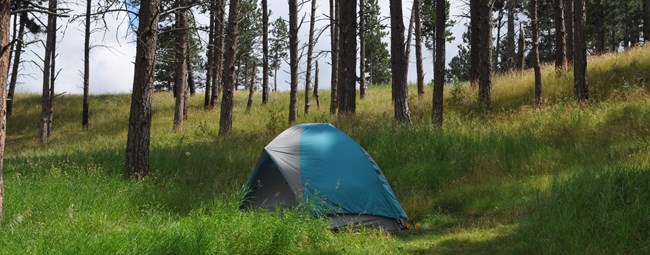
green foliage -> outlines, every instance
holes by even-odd
[[[390,71],[391,67],[390,56],[387,43],[382,41],[385,36],[388,35],[387,29],[387,25],[383,24],[380,15],[380,7],[377,2],[377,0],[368,0],[364,2],[364,11],[365,31],[363,31],[365,36],[365,51],[366,65],[365,70],[368,72],[367,77],[364,73],[364,79],[368,80],[368,84],[384,84],[389,83],[391,79],[391,75]]]
[[[457,45],[458,49],[458,55],[454,57],[450,60],[449,67],[450,68],[446,71],[450,74],[447,77],[452,81],[458,82],[461,81],[468,81],[470,78],[470,54],[469,47],[466,45],[469,41],[470,35],[470,31],[469,27],[463,35],[463,44]]]

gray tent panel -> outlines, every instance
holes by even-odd
[[[348,227],[357,228],[361,227],[370,228],[380,228],[387,231],[396,231],[404,229],[406,222],[402,219],[398,220],[381,216],[371,215],[366,215],[362,214],[360,215],[335,215],[330,217],[331,219],[330,228],[333,230],[337,230]]]
[[[297,203],[293,192],[285,179],[274,162],[267,156],[258,168],[262,170],[258,172],[250,186],[251,190],[246,196],[244,207],[263,208],[267,209],[284,208],[289,208],[294,207]]]
[[[300,139],[303,129],[302,127],[297,127],[295,126],[284,131],[266,146],[265,149],[277,166],[280,172],[293,192],[296,202],[303,203],[302,181],[300,167]]]

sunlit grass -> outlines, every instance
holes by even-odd
[[[300,211],[287,214],[238,211],[236,204],[238,193],[256,163],[263,147],[288,126],[288,93],[272,93],[268,105],[263,106],[258,92],[251,113],[245,113],[246,92],[236,92],[233,135],[225,138],[217,136],[219,110],[203,110],[203,94],[191,96],[189,118],[180,132],[172,132],[174,100],[170,94],[155,94],[151,150],[152,175],[143,181],[124,178],[124,152],[130,95],[106,95],[91,97],[90,130],[81,130],[81,96],[63,96],[55,100],[54,132],[48,145],[37,144],[39,99],[37,95],[18,95],[8,129],[5,179],[6,191],[6,213],[0,224],[0,253],[187,254],[404,254],[493,254],[538,252],[546,247],[571,250],[578,253],[630,253],[647,251],[647,247],[617,246],[612,242],[579,251],[580,244],[602,240],[574,232],[586,229],[603,230],[582,221],[572,225],[571,218],[563,218],[568,210],[581,210],[564,204],[560,201],[600,194],[589,187],[571,189],[573,183],[586,183],[595,178],[606,188],[623,190],[622,194],[643,194],[630,189],[631,185],[606,182],[632,176],[637,170],[650,168],[650,71],[650,47],[590,58],[589,78],[591,102],[583,106],[573,101],[572,74],[557,77],[552,66],[543,66],[544,106],[540,109],[534,108],[532,71],[495,75],[492,106],[488,110],[477,108],[474,91],[466,83],[446,87],[444,130],[436,130],[431,125],[431,87],[427,88],[424,98],[418,99],[415,88],[409,87],[409,97],[413,126],[396,125],[392,120],[391,91],[387,85],[371,86],[366,100],[358,100],[356,117],[341,119],[329,114],[329,91],[322,91],[320,110],[312,99],[312,114],[304,115],[299,105],[299,122],[331,122],[357,140],[378,163],[417,230],[392,235],[371,231],[330,233],[322,220],[309,218]],[[620,235],[621,240],[634,240],[634,228],[628,228]],[[607,172],[617,171],[604,177],[583,176],[583,172]],[[647,204],[647,197],[631,204],[629,209]],[[629,226],[626,217],[616,217],[614,222]],[[611,212],[599,207],[595,218]],[[628,207],[616,207],[614,212],[625,212]],[[544,228],[539,225],[547,222],[554,225]]]

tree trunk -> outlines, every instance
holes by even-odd
[[[88,129],[89,115],[89,85],[90,53],[90,31],[91,21],[90,17],[92,0],[87,0],[86,4],[85,25],[84,58],[84,63],[83,86],[83,98],[82,121],[82,129]]]
[[[6,102],[7,117],[11,117],[13,112],[13,104],[14,94],[17,82],[18,75],[24,43],[25,27],[28,17],[27,11],[20,14],[18,34],[14,56],[13,55],[14,59],[12,64],[11,79],[10,79],[8,95]],[[26,1],[22,1],[23,7],[25,7]]]
[[[55,25],[56,15],[51,14],[48,15],[47,30],[47,35],[44,58],[43,75],[43,82],[41,104],[41,110],[39,130],[39,142],[43,144],[47,143],[49,135],[50,114],[51,104],[50,86],[51,78],[54,74],[51,73],[52,69],[51,65],[53,57],[53,53],[56,41],[56,29]],[[52,12],[56,12],[57,6],[57,0],[49,0],[48,9]]]
[[[475,88],[478,82],[480,76],[479,73],[480,69],[479,64],[479,39],[480,35],[479,26],[479,16],[480,14],[479,9],[484,7],[480,5],[483,0],[469,0],[470,10],[470,81],[471,87]]]
[[[340,27],[340,39],[339,43],[340,55],[340,63],[341,63],[339,76],[340,81],[338,85],[338,111],[339,115],[346,115],[350,114],[354,115],[356,110],[356,62],[357,42],[356,38],[357,24],[356,18],[357,14],[357,2],[348,0],[346,1],[341,0]]]
[[[297,117],[297,94],[298,72],[299,57],[298,54],[298,26],[297,22],[298,18],[298,11],[297,0],[289,0],[289,17],[290,31],[289,29],[290,39],[290,96],[289,115],[288,120],[289,124],[295,124]]]
[[[404,29],[402,9],[402,0],[390,0],[391,43],[391,56],[392,78],[392,97],[394,108],[394,118],[397,123],[411,123],[406,80],[407,79],[406,74],[407,65],[405,53],[404,38]]]
[[[507,24],[507,34],[506,39],[508,46],[507,46],[505,55],[506,59],[506,70],[510,71],[519,66],[519,61],[517,61],[517,55],[515,51],[515,14],[516,0],[509,0],[508,2],[507,19],[508,17]]]
[[[574,25],[573,21],[574,21],[573,15],[574,11],[574,0],[565,0],[565,16],[566,44],[566,49],[567,59],[568,63],[573,63],[574,55]]]
[[[643,0],[643,44],[650,41],[650,0]]]
[[[518,70],[523,71],[525,68],[525,50],[526,48],[525,35],[522,24],[520,22],[520,29],[519,36],[518,49],[517,66]]]
[[[308,47],[307,58],[307,66],[305,82],[305,100],[304,113],[308,115],[310,108],[310,97],[311,75],[313,56],[314,44],[315,46],[314,37],[314,32],[316,9],[316,0],[311,0],[311,10]]]
[[[215,17],[216,1],[210,1],[209,19],[208,42],[206,56],[207,59],[206,64],[206,78],[204,100],[204,109],[210,109],[215,105],[211,105],[210,101],[212,96],[211,94],[212,92],[211,88],[213,83],[212,79],[213,77],[212,73],[214,64],[214,54],[215,32]]]
[[[173,126],[173,130],[181,130],[184,122],[185,95],[187,88],[187,70],[186,57],[188,44],[187,40],[188,36],[187,30],[186,9],[183,7],[187,6],[187,0],[176,0],[177,6],[175,7],[180,9],[175,12],[175,24],[177,31],[175,32],[176,42],[176,70],[175,85],[176,93],[175,108]]]
[[[159,0],[141,0],[139,15],[139,25],[136,34],[137,41],[134,78],[131,101],[129,122],[126,151],[126,174],[132,176],[143,177],[149,174],[149,154],[150,134],[152,115],[152,102],[155,62],[156,64],[156,49],[158,33]]]
[[[221,104],[219,136],[226,136],[230,134],[232,129],[233,96],[235,87],[235,62],[238,48],[237,43],[239,19],[239,10],[240,0],[231,0],[229,8],[228,23],[226,40],[227,51],[224,56],[225,60],[224,65],[227,69],[222,72],[223,88],[223,95]]]
[[[366,97],[366,73],[365,44],[365,20],[364,7],[365,5],[364,0],[360,0],[359,3],[359,40],[360,48],[359,52],[360,56],[359,57],[360,65],[359,67],[360,77],[359,81],[360,85],[360,98],[363,99]]]
[[[215,46],[213,54],[215,54],[214,59],[212,75],[213,75],[212,82],[212,96],[210,104],[214,107],[218,102],[218,97],[222,90],[222,87],[226,85],[224,71],[225,64],[224,63],[225,46],[224,44],[226,37],[225,30],[225,4],[224,0],[216,0],[216,7],[215,14],[216,12],[215,25]],[[235,33],[239,33],[236,30]],[[239,3],[240,0],[236,1]]]
[[[492,83],[491,79],[492,69],[492,22],[491,13],[493,0],[470,0],[473,2],[479,2],[473,6],[478,8],[477,15],[476,29],[478,33],[476,35],[472,34],[472,37],[476,37],[478,48],[477,54],[478,60],[479,86],[478,97],[479,103],[484,107],[489,107],[491,103],[491,89]]]
[[[617,39],[616,29],[612,29],[611,34],[611,39],[610,43],[611,51],[616,52],[618,51],[619,43]]]
[[[316,101],[317,107],[317,109],[320,109],[319,91],[319,65],[317,61],[315,64],[315,71],[314,84],[314,88],[313,95]]]
[[[556,56],[555,67],[557,75],[566,75],[567,71],[566,45],[566,41],[564,16],[564,7],[563,0],[555,0],[555,17],[556,39]]]
[[[339,54],[338,47],[339,36],[338,27],[339,7],[337,2],[335,5],[335,0],[330,0],[330,21],[331,43],[331,91],[330,114],[335,114],[338,107],[337,102],[337,96],[338,78]]]
[[[2,219],[4,209],[3,205],[4,197],[3,172],[4,168],[4,153],[6,133],[6,105],[5,103],[7,98],[6,89],[7,88],[6,84],[10,58],[9,57],[9,52],[4,49],[5,45],[9,44],[10,15],[11,7],[11,0],[0,0],[0,48],[4,48],[0,52],[0,219]]]
[[[251,106],[252,108],[253,100],[254,90],[256,78],[256,72],[257,68],[256,63],[253,59],[253,63],[251,71],[251,76],[249,86],[249,91],[247,104],[246,109],[247,114],[249,111],[250,113]]]
[[[277,74],[278,70],[277,67],[274,71],[274,90],[272,91],[277,92]]]
[[[443,100],[445,76],[445,26],[436,25],[436,59],[434,67],[435,71],[434,79],[433,106],[432,122],[435,127],[442,128],[443,122]],[[436,24],[445,24],[446,18],[446,8],[436,8]],[[446,6],[446,0],[436,0],[436,6]]]
[[[269,24],[268,17],[268,7],[267,0],[262,0],[262,8],[263,12],[262,21],[262,30],[263,28],[262,34],[263,40],[262,44],[263,52],[263,65],[262,69],[263,74],[262,85],[262,104],[267,104],[269,95],[269,60],[268,37],[268,28]]]
[[[497,20],[497,24],[496,29],[497,27],[497,33],[495,41],[496,45],[494,51],[495,49],[495,54],[493,54],[493,65],[496,71],[497,69],[498,71],[498,63],[500,52],[501,31],[503,15],[503,13],[502,9],[500,9],[497,15],[498,15]]]
[[[538,25],[539,23],[537,11],[538,7],[537,4],[537,0],[531,0],[530,5],[531,3],[530,12],[531,16],[532,44],[533,64],[535,76],[535,103],[538,108],[540,108],[542,104],[542,90],[541,71],[540,67],[539,46],[539,38]],[[559,3],[561,6],[561,0],[556,0],[556,8]],[[556,28],[560,25],[556,23]]]
[[[596,51],[598,54],[602,54],[606,52],[605,45],[605,30],[603,29],[599,29],[596,33]]]
[[[9,61],[7,64],[9,67],[11,64],[11,60],[13,56],[15,49],[17,43],[16,43],[18,32],[17,33],[18,27],[18,14],[13,14],[13,24],[12,29],[13,29],[11,38],[10,42],[8,55]],[[9,75],[9,69],[8,67],[4,75]]]
[[[411,14],[409,20],[409,24],[407,32],[407,37],[405,45],[405,54],[406,60],[405,62],[407,66],[406,66],[405,71],[406,73],[405,75],[408,79],[408,74],[409,70],[408,66],[410,63],[411,46],[411,42],[413,37],[414,32],[413,34],[415,19],[415,13],[416,5],[418,1],[414,0],[413,5],[411,9]]]
[[[424,87],[424,73],[422,59],[423,58],[422,51],[422,42],[421,19],[421,5],[422,5],[420,0],[413,0],[418,3],[415,4],[415,40],[416,62],[416,68],[417,82],[418,96],[421,100],[423,97],[425,92]],[[437,9],[441,9],[445,10],[444,6],[447,6],[443,3],[443,8],[435,8]],[[446,23],[444,20],[442,24]],[[443,24],[442,27],[446,27]]]
[[[49,109],[47,112],[48,116],[47,125],[47,137],[51,136],[53,127],[53,102],[55,94],[54,93],[55,82],[57,77],[56,62],[57,53],[56,52],[56,31],[54,34],[54,41],[51,54],[51,64],[49,94],[49,104],[48,102]],[[53,24],[54,30],[58,30],[57,21],[57,17],[55,16]]]
[[[587,69],[586,42],[586,23],[585,0],[574,0],[574,27],[575,25],[574,38],[575,49],[574,56],[574,94],[577,101],[584,101],[588,100],[588,90],[587,77],[586,73]]]
[[[191,57],[191,46],[190,42],[189,33],[188,34],[188,40],[187,38],[188,43],[186,55],[186,59],[187,77],[187,85],[190,95],[194,95],[196,92],[196,86],[194,78],[194,74],[193,65]]]

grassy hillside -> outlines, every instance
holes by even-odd
[[[410,88],[413,126],[393,125],[389,86],[372,86],[366,100],[358,101],[356,118],[340,119],[329,115],[329,91],[321,91],[321,109],[312,106],[313,114],[299,116],[299,122],[331,122],[357,140],[379,164],[416,229],[402,233],[389,234],[371,231],[330,233],[321,219],[311,219],[300,210],[283,215],[261,212],[242,212],[236,209],[238,193],[256,163],[262,148],[287,126],[288,93],[272,93],[269,106],[260,106],[259,94],[251,113],[245,113],[245,93],[236,94],[233,136],[226,138],[217,137],[218,111],[203,111],[201,94],[191,98],[189,119],[181,132],[172,132],[173,100],[170,94],[155,94],[151,152],[152,176],[140,181],[123,177],[124,153],[130,96],[126,95],[95,96],[91,100],[90,130],[81,130],[81,96],[64,96],[55,100],[54,131],[49,144],[42,146],[37,144],[39,99],[36,95],[17,95],[13,117],[9,120],[5,178],[7,211],[0,223],[0,254],[302,254],[577,254],[646,254],[650,252],[650,91],[650,47],[621,53],[589,58],[590,103],[577,105],[572,98],[572,76],[556,77],[551,66],[543,67],[544,108],[533,108],[533,76],[531,72],[495,76],[492,110],[481,110],[475,104],[475,93],[466,83],[446,86],[444,131],[430,127],[431,88],[421,101]]]

